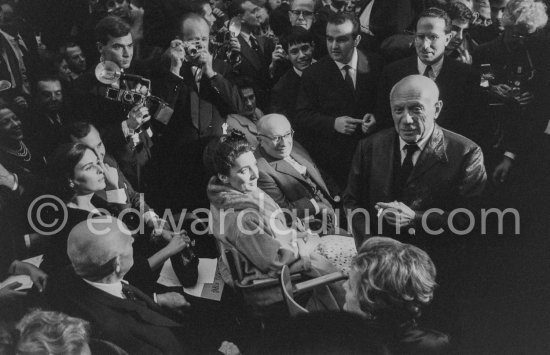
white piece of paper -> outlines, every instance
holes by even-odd
[[[15,290],[27,290],[31,288],[33,284],[32,281],[28,275],[11,275],[7,279],[0,283],[0,289],[14,282],[18,282],[22,285]],[[21,261],[29,263],[37,267],[40,265],[43,259],[43,255],[40,255]]]
[[[198,268],[198,276],[197,285],[202,284],[209,283],[213,283],[215,278],[217,263],[217,259],[200,258]],[[170,258],[164,264],[157,282],[165,286],[170,287],[178,287],[183,285],[180,282],[173,269]],[[196,287],[190,288],[191,289],[197,288]]]
[[[14,276],[9,276],[6,280],[1,283],[0,284],[0,289],[14,282],[18,282],[22,285],[15,289],[17,290],[27,290],[31,288],[33,284],[29,276],[27,275],[16,275]]]

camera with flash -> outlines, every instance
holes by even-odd
[[[95,69],[95,75],[99,82],[103,84],[110,85],[116,82],[120,79],[131,81],[141,84],[147,88],[147,94],[143,94],[138,92],[110,87],[99,87],[97,94],[104,97],[109,100],[116,101],[132,107],[142,105],[147,106],[152,113],[152,117],[164,124],[168,124],[173,112],[173,110],[165,101],[158,97],[149,94],[151,86],[150,80],[139,75],[125,74],[116,63],[109,61],[99,62]]]

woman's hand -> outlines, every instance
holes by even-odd
[[[27,264],[28,274],[30,277],[33,283],[38,290],[39,292],[43,292],[45,289],[47,284],[48,276],[45,272],[38,268],[33,265],[26,263],[24,264]]]
[[[170,241],[166,247],[164,248],[169,255],[171,256],[176,254],[184,249],[190,243],[190,239],[185,231],[181,231],[183,232],[176,233],[172,233],[172,237]]]

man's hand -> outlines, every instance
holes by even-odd
[[[229,41],[230,46],[230,50],[233,52],[239,52],[241,51],[241,47],[238,37],[231,37]]]
[[[513,164],[513,160],[510,158],[506,156],[504,156],[502,161],[501,162],[495,169],[492,176],[494,181],[496,182],[503,183],[505,182],[508,176]]]
[[[117,189],[118,189],[118,185],[119,179],[118,172],[116,168],[112,167],[100,160],[99,163],[104,175],[108,190]]]
[[[23,285],[19,282],[14,282],[7,285],[0,289],[0,301],[10,302],[13,301],[18,298],[22,297],[26,295],[26,293],[27,292],[15,290],[19,287]]]
[[[133,130],[137,130],[142,124],[152,119],[149,113],[149,109],[145,106],[134,106],[129,113],[127,121],[128,128]]]
[[[359,125],[363,122],[361,119],[357,119],[347,116],[340,116],[335,119],[334,128],[337,132],[348,135],[350,135],[354,133]]]
[[[287,58],[287,56],[283,48],[282,49],[282,45],[278,44],[272,53],[272,64],[274,64],[277,62],[281,62],[286,60]]]
[[[527,105],[534,99],[534,95],[530,92],[523,92],[523,93],[519,95],[514,97],[514,100],[519,104],[522,106]]]
[[[366,134],[374,128],[376,124],[376,120],[374,115],[370,113],[368,113],[364,115],[362,122],[361,128],[363,133]]]
[[[389,203],[379,202],[374,206],[378,209],[383,209],[383,217],[387,223],[393,226],[401,228],[406,227],[412,224],[415,216],[415,212],[408,206],[401,202],[391,202]]]
[[[217,19],[223,18],[225,17],[225,13],[221,10],[219,8],[213,7],[212,10],[212,12]]]
[[[171,60],[170,65],[170,71],[175,75],[179,76],[183,62],[185,58],[185,52],[183,44],[183,41],[179,40],[180,39],[176,39],[171,42],[170,46],[165,53]]]
[[[196,62],[201,66],[202,66],[203,75],[205,75],[209,78],[213,77],[216,73],[213,69],[212,65],[213,57],[210,53],[209,54],[208,48],[201,48],[196,58]]]
[[[26,109],[28,108],[28,104],[26,100],[23,96],[18,96],[14,98],[13,101],[14,104],[21,108]]]
[[[0,163],[0,185],[8,187],[10,189],[12,189],[15,183],[15,176],[10,172]]]
[[[157,294],[157,304],[163,307],[165,307],[176,311],[183,307],[191,307],[190,303],[184,298],[184,296],[176,292],[167,292],[169,293]]]

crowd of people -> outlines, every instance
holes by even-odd
[[[550,37],[547,0],[0,0],[0,279],[26,274],[32,282],[31,289],[14,280],[0,287],[0,353],[15,354],[343,353],[362,354],[461,352],[463,344],[463,315],[489,278],[474,275],[485,269],[492,241],[526,234],[542,238],[550,226],[543,216],[547,209],[550,136]],[[157,283],[162,267],[169,263],[184,288],[197,284],[201,259],[218,259],[218,270],[225,284],[221,301],[206,300]],[[348,280],[324,284],[296,299],[310,313],[289,317],[278,284],[253,287],[264,279],[277,279],[286,264],[294,276],[309,280],[339,273]],[[43,255],[39,264],[23,261],[34,255]]]

